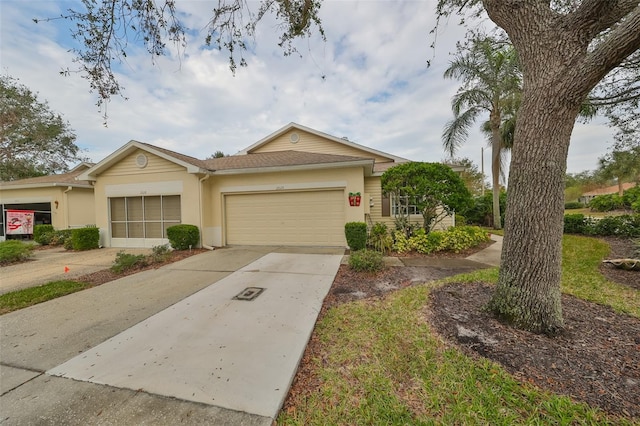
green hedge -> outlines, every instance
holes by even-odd
[[[33,238],[35,242],[42,245],[46,245],[50,244],[53,235],[55,231],[53,225],[47,224],[49,225],[35,225],[33,231]]]
[[[16,262],[26,260],[33,255],[34,245],[15,240],[0,241],[0,264]]]
[[[596,219],[579,214],[564,215],[564,232],[572,234],[580,234],[598,236],[615,236],[625,238],[635,238],[640,237],[640,214],[612,216],[608,216],[600,219]]]
[[[85,228],[79,228],[71,230],[71,245],[73,249],[79,251],[86,250],[95,249],[99,248],[99,229],[96,227],[87,227]],[[68,246],[65,244],[65,248]]]
[[[573,202],[569,202],[565,203],[565,207],[564,205],[565,210],[580,209],[584,208],[584,206],[582,203],[575,201]]]
[[[382,253],[378,251],[363,249],[365,250],[352,251],[349,257],[349,265],[351,269],[360,272],[369,272],[374,273],[384,269],[384,261]]]
[[[176,250],[185,250],[198,247],[199,238],[199,230],[196,225],[181,224],[179,225],[175,225],[167,228],[167,236],[172,247]]]

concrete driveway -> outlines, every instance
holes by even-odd
[[[198,255],[156,270],[150,270],[0,317],[0,423],[7,424],[174,424],[179,423],[269,425],[275,417],[287,393],[325,297],[337,271],[342,255],[341,251],[287,250],[265,247],[229,248]],[[252,302],[232,298],[248,287],[265,288]]]
[[[106,248],[76,252],[68,251],[61,247],[56,247],[35,251],[33,260],[23,263],[0,268],[0,294],[20,289],[44,284],[51,281],[76,278],[82,275],[108,268],[112,265],[117,253],[123,250],[128,253],[135,254],[151,254],[151,249],[134,249]],[[65,267],[69,270],[65,273]]]

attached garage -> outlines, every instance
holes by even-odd
[[[325,190],[321,191],[277,192],[225,195],[226,240],[227,244],[246,245],[280,245],[303,246],[337,246],[344,247],[346,243],[344,233],[346,197],[343,190]]]

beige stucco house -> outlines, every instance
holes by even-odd
[[[79,175],[89,169],[93,165],[83,162],[68,173],[38,177],[0,183],[0,240],[7,239],[8,223],[7,219],[11,220],[11,212],[20,211],[28,211],[33,212],[34,224],[51,224],[57,229],[64,229],[82,227],[95,224],[95,211],[93,186],[91,182],[76,179]],[[22,237],[18,233],[15,238]]]
[[[116,247],[149,247],[166,243],[166,228],[178,223],[197,225],[201,232],[203,246],[253,245],[346,246],[344,224],[351,221],[386,222],[393,227],[392,205],[382,195],[380,181],[381,174],[391,166],[408,160],[317,131],[295,123],[291,123],[235,155],[216,159],[202,160],[137,141],[131,141],[97,164],[79,175],[78,179],[92,182],[95,193],[95,224],[100,228],[102,245]],[[350,202],[349,195],[360,193],[360,205]]]

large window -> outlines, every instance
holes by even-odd
[[[410,204],[409,196],[398,196],[392,195],[391,200],[391,215],[396,216],[421,215],[422,213],[415,204]]]
[[[128,197],[110,198],[111,234],[112,238],[166,238],[166,228],[181,223],[180,195],[171,196],[150,196]]]

